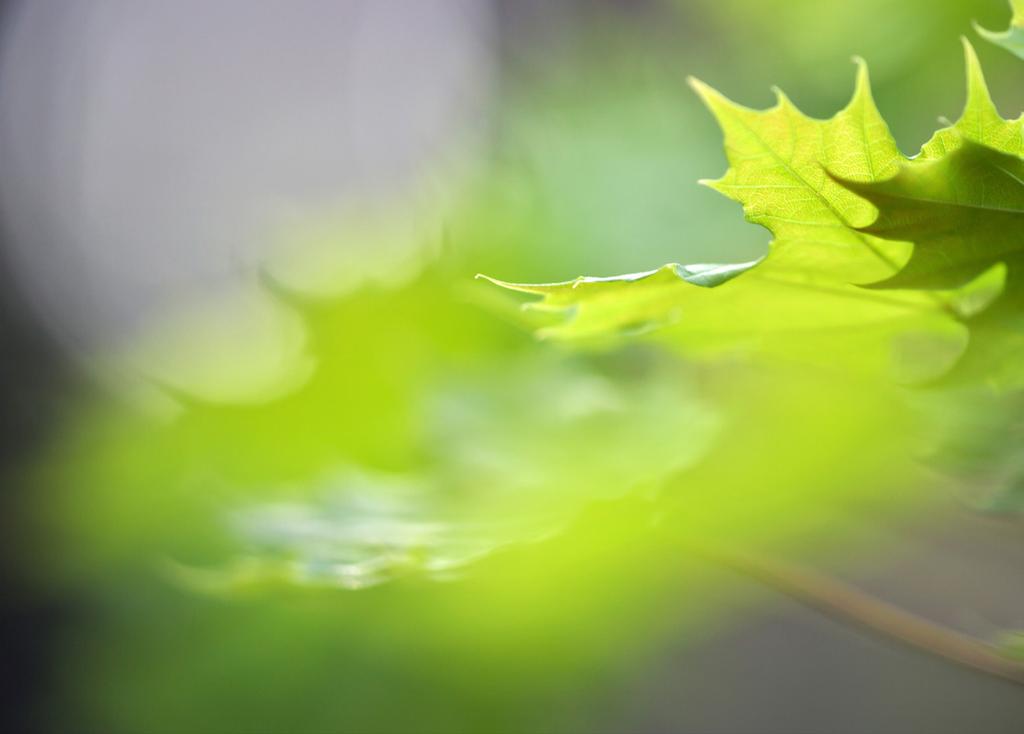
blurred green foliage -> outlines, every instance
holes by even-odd
[[[977,32],[987,39],[1002,46],[1019,57],[1024,58],[1024,4],[1019,0],[1010,0],[1013,11],[1013,15],[1011,25],[1006,31],[996,32],[986,29],[980,25],[976,25]]]
[[[662,339],[592,341],[579,350],[532,337],[551,314],[520,311],[474,273],[531,281],[655,267],[664,261],[736,263],[763,256],[765,233],[743,225],[733,205],[690,182],[719,166],[718,137],[681,80],[691,70],[746,96],[770,79],[797,89],[811,111],[832,108],[846,90],[851,52],[872,60],[880,101],[903,140],[923,130],[922,112],[949,104],[956,38],[972,17],[991,21],[991,3],[708,2],[660,3],[647,14],[600,17],[572,43],[512,66],[489,160],[461,190],[440,233],[422,232],[422,251],[373,283],[309,289],[294,275],[320,263],[299,251],[300,267],[267,268],[264,295],[301,320],[309,365],[290,390],[248,403],[201,399],[182,390],[159,389],[169,410],[156,414],[100,396],[86,397],[37,473],[39,514],[38,575],[81,610],[67,631],[51,723],[62,728],[113,731],[583,731],[616,712],[613,691],[674,636],[705,637],[744,608],[689,551],[708,543],[790,555],[839,556],[874,540],[872,524],[888,513],[910,511],[935,480],[915,459],[946,445],[969,395],[950,398],[942,426],[934,420],[937,407],[890,380],[892,360],[942,361],[962,346],[962,330],[943,321],[939,343],[914,341],[891,353],[893,332],[869,313],[860,332],[840,318],[808,341],[797,302],[784,315],[793,332],[776,350],[716,349],[712,360],[693,361]],[[372,233],[314,229],[320,247],[378,252]],[[732,312],[710,314],[708,336],[737,331]],[[699,298],[715,291],[668,275]],[[591,293],[569,281],[558,292]],[[756,269],[716,287],[729,289]]]

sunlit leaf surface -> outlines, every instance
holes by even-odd
[[[775,236],[768,256],[762,262],[724,266],[730,277],[699,282],[688,274],[692,266],[668,265],[658,271],[610,278],[583,277],[566,283],[527,285],[494,281],[507,288],[544,297],[528,306],[556,316],[539,334],[568,339],[590,338],[668,327],[660,337],[691,349],[757,349],[863,362],[878,370],[900,363],[893,373],[908,380],[949,366],[962,346],[962,331],[952,316],[955,303],[939,295],[908,292],[877,294],[858,286],[898,273],[909,254],[909,247],[857,229],[873,218],[872,207],[831,179],[830,174],[868,183],[893,175],[903,159],[873,102],[865,65],[860,61],[855,94],[848,106],[829,121],[814,120],[802,114],[780,91],[776,107],[761,113],[735,104],[697,80],[692,85],[721,124],[731,168],[723,178],[706,184],[743,204],[747,219],[768,228]],[[910,365],[899,356],[903,337],[931,343],[925,365]]]

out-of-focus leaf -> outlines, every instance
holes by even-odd
[[[540,358],[472,374],[457,370],[420,396],[418,451],[422,457],[415,470],[387,473],[343,464],[323,469],[321,476],[308,482],[302,499],[271,491],[272,501],[245,501],[225,509],[223,521],[246,552],[219,570],[192,569],[181,578],[226,590],[237,584],[255,584],[272,575],[291,582],[355,589],[374,585],[408,573],[445,580],[501,548],[548,538],[564,529],[591,503],[618,498],[638,489],[656,487],[662,479],[698,461],[711,445],[717,421],[713,411],[666,362],[641,369],[635,378],[620,375],[615,381],[577,362]]]
[[[1010,27],[1004,31],[994,31],[986,29],[976,23],[975,28],[979,35],[1009,51],[1024,60],[1024,0],[1010,0],[1012,15]]]
[[[960,499],[964,504],[978,511],[1000,514],[1024,513],[1024,458],[1019,449],[1024,442],[1023,397],[1019,391],[1010,392],[992,391],[985,384],[976,384],[948,385],[942,390],[920,390],[908,395],[930,428],[918,455],[933,469],[954,479]]]

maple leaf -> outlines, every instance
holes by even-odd
[[[992,100],[978,57],[971,43],[964,38],[963,43],[966,70],[967,96],[963,112],[955,123],[937,131],[923,147],[920,154],[914,160],[920,162],[941,158],[959,148],[965,141],[979,144],[1007,154],[1024,156],[1024,117],[1008,120],[1001,116]],[[837,177],[849,178],[837,170],[832,170]]]
[[[660,327],[659,336],[686,347],[727,348],[739,345],[823,355],[822,343],[867,357],[873,363],[890,360],[889,345],[895,336],[918,331],[942,334],[952,353],[963,337],[944,299],[933,294],[906,292],[880,294],[852,284],[881,280],[897,273],[910,255],[909,246],[859,229],[875,217],[873,206],[830,177],[863,182],[883,181],[896,173],[904,160],[872,98],[866,64],[859,60],[856,87],[850,103],[830,120],[818,120],[807,117],[778,89],[776,106],[761,112],[736,104],[700,81],[691,80],[691,85],[717,119],[723,131],[730,168],[721,179],[701,182],[742,204],[747,219],[770,230],[775,236],[763,261],[730,266],[690,266],[673,264],[648,272],[608,278],[584,278],[552,284],[518,284],[494,281],[504,287],[543,297],[527,307],[546,313],[550,319],[540,336],[574,339],[612,336]],[[720,278],[695,277],[694,272],[728,274]]]
[[[905,248],[858,233],[847,225],[871,217],[871,209],[828,179],[826,169],[853,180],[874,181],[892,175],[902,158],[873,100],[866,65],[860,60],[854,96],[846,108],[829,120],[814,120],[802,114],[781,90],[775,89],[777,104],[767,111],[756,111],[734,103],[704,83],[691,78],[691,85],[721,125],[730,168],[721,179],[700,182],[742,204],[748,221],[764,226],[775,236],[765,268],[806,273],[842,284],[896,271],[908,253]]]
[[[835,179],[876,206],[880,214],[872,224],[859,229],[866,234],[914,244],[914,251],[904,267],[893,276],[871,285],[871,289],[948,289],[962,286],[986,273],[1003,274],[1002,293],[991,307],[967,320],[971,343],[945,382],[985,382],[1000,389],[1024,385],[1024,372],[1019,368],[1024,354],[1024,158],[1024,130],[1021,119],[1004,120],[994,106],[973,47],[965,41],[969,97],[959,121],[937,132],[915,160],[903,161],[888,180],[869,182]]]
[[[985,382],[998,389],[1024,386],[1024,293],[1024,159],[966,140],[954,151],[939,159],[908,162],[891,180],[867,184],[847,182],[846,186],[874,203],[880,209],[877,221],[863,229],[872,235],[913,242],[916,248],[906,266],[895,276],[870,286],[875,289],[942,289],[959,286],[997,267],[1005,273],[1002,293],[992,307],[967,320],[970,337],[968,349],[943,382]]]
[[[870,286],[875,289],[952,289],[968,283],[996,264],[1003,263],[1008,267],[1007,287],[1013,291],[1024,290],[1018,284],[1024,264],[1024,160],[965,139],[957,149],[940,158],[908,161],[891,179],[867,183],[840,181],[849,189],[873,203],[879,210],[877,221],[859,230],[874,236],[915,243],[914,251],[905,266],[893,276]]]

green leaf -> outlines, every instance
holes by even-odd
[[[539,337],[563,337],[582,338],[642,331],[668,323],[677,316],[675,309],[686,306],[687,295],[696,303],[701,295],[686,285],[707,289],[722,285],[757,265],[758,261],[736,264],[668,264],[656,270],[608,277],[580,277],[570,281],[546,284],[522,284],[503,281],[483,275],[477,276],[506,289],[543,296],[543,300],[525,304],[526,308],[553,315],[556,324],[538,330]]]
[[[853,180],[874,181],[892,175],[902,158],[872,99],[866,65],[860,60],[854,97],[846,108],[830,120],[816,120],[803,115],[781,91],[775,89],[778,101],[772,109],[758,112],[736,104],[698,80],[691,80],[691,85],[717,119],[724,133],[727,156],[731,167],[720,180],[701,182],[742,204],[748,221],[764,226],[775,236],[766,267],[774,271],[800,272],[839,283],[859,282],[896,271],[907,255],[905,247],[879,241],[847,226],[871,218],[871,208],[827,178],[826,169]]]
[[[988,30],[975,23],[975,28],[979,35],[1011,52],[1024,60],[1024,0],[1009,0],[1013,14],[1010,27],[1005,31],[999,32]]]
[[[924,159],[905,163],[893,177],[886,181],[867,183],[844,181],[846,187],[873,203],[880,211],[875,223],[860,229],[865,233],[898,241],[911,241],[916,243],[911,258],[898,274],[870,286],[877,289],[949,289],[965,285],[999,262],[1009,266],[1008,283],[1015,283],[1024,257],[1024,160],[966,140],[954,151],[938,159]]]
[[[896,275],[871,286],[876,289],[943,289],[959,287],[1001,264],[1006,270],[1003,292],[994,305],[968,321],[970,332],[970,347],[950,379],[971,381],[984,380],[1000,388],[1024,384],[1024,287],[1024,160],[966,140],[954,151],[939,159],[907,162],[891,180],[869,184],[846,182],[847,186],[879,207],[879,217],[864,230],[874,235],[914,243],[914,251],[906,266]]]
[[[1002,293],[989,308],[970,315],[967,323],[970,333],[970,346],[946,379],[948,383],[984,382],[1000,390],[1024,385],[1024,286],[1022,280],[1024,257],[1024,133],[1022,119],[1004,120],[993,103],[974,49],[964,40],[968,92],[964,112],[956,123],[937,132],[915,160],[904,161],[889,180],[877,182],[842,181],[843,185],[872,203],[880,210],[876,221],[861,231],[891,240],[915,243],[912,255],[900,273],[871,285],[876,290],[961,288],[985,273],[984,282],[1002,274]]]
[[[584,278],[553,284],[519,284],[491,281],[506,288],[544,297],[527,307],[547,314],[550,319],[539,335],[567,339],[591,339],[660,329],[659,335],[687,348],[754,348],[822,356],[823,341],[875,363],[891,361],[890,344],[898,334],[909,332],[939,333],[951,352],[958,349],[959,332],[940,296],[909,292],[876,294],[852,284],[881,280],[898,272],[909,255],[909,246],[857,229],[874,219],[874,208],[831,178],[828,171],[850,180],[870,182],[892,177],[904,160],[872,99],[866,65],[858,59],[857,87],[849,105],[830,120],[815,120],[804,115],[779,91],[777,106],[762,112],[737,105],[696,79],[690,83],[722,126],[730,168],[720,180],[702,182],[743,205],[747,219],[768,229],[775,236],[768,255],[759,262],[728,266],[668,266],[653,271],[609,278]],[[730,277],[707,278],[708,273]]]
[[[913,254],[901,272],[870,286],[878,290],[971,288],[1002,277],[1002,292],[990,307],[961,309],[970,331],[970,346],[944,381],[949,384],[983,382],[998,390],[1024,386],[1024,289],[1021,282],[1024,243],[1024,129],[1021,118],[1006,120],[996,111],[973,46],[964,40],[968,92],[964,112],[956,123],[937,132],[915,160],[904,161],[890,180],[878,182],[842,182],[848,189],[864,197],[880,210],[875,222],[861,230],[874,236],[915,243]],[[991,285],[984,285],[987,300],[991,300]]]
[[[956,123],[940,130],[922,147],[921,153],[916,160],[931,160],[940,158],[956,150],[965,141],[977,143],[1007,154],[1024,155],[1024,117],[1006,121],[999,113],[991,98],[983,72],[973,46],[964,38],[963,44],[964,48],[967,84],[967,98],[963,112]],[[835,169],[834,173],[843,178],[848,178]]]
[[[633,375],[601,374],[593,364],[544,351],[521,361],[509,359],[476,373],[454,368],[452,377],[431,383],[420,399],[422,465],[400,472],[385,472],[347,463],[333,464],[305,484],[302,498],[242,499],[226,513],[231,533],[246,551],[218,568],[176,568],[190,584],[197,581],[207,590],[227,590],[265,582],[270,577],[294,583],[360,589],[410,574],[448,580],[495,551],[550,538],[566,530],[591,503],[617,500],[640,488],[649,488],[698,462],[713,444],[718,432],[718,413],[680,379],[675,361],[652,358]]]

